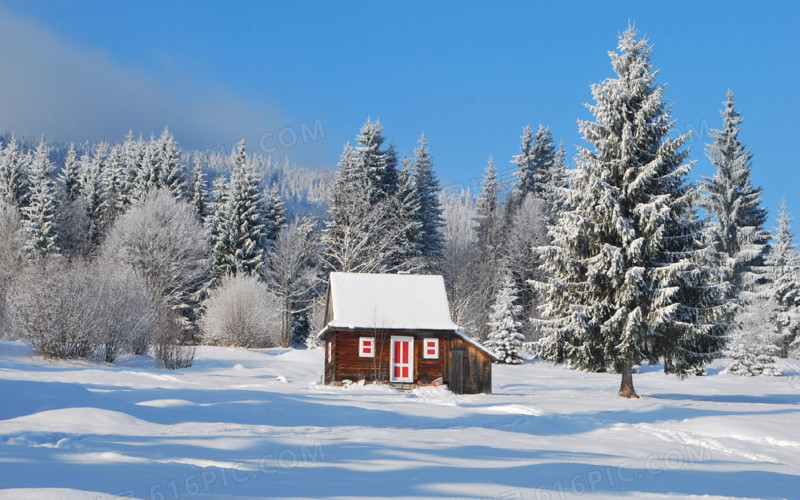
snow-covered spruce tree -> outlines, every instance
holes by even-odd
[[[226,227],[232,223],[227,217],[227,212],[229,208],[226,178],[219,176],[212,182],[211,199],[208,217],[205,222],[205,231],[210,244],[212,259],[212,278],[208,284],[208,288],[213,288],[219,284],[224,276],[229,272],[228,270],[234,268],[232,259],[233,249],[227,235],[232,231]]]
[[[533,136],[531,128],[527,126],[523,129],[521,153],[513,158],[512,163],[518,167],[519,171],[515,173],[518,178],[516,189],[521,194],[534,193],[543,199],[551,182],[551,174],[556,162],[556,152],[549,129],[540,124],[537,133]]]
[[[109,218],[109,223],[112,223],[115,218],[126,210],[130,203],[129,196],[130,189],[128,183],[127,165],[123,146],[116,144],[110,147],[106,168],[102,172],[104,179],[104,184],[107,189],[107,198]]]
[[[215,182],[213,212],[209,222],[213,259],[213,284],[217,284],[225,276],[242,274],[255,277],[262,269],[265,253],[268,248],[267,227],[265,216],[268,210],[263,193],[259,186],[260,180],[253,170],[250,160],[246,152],[245,141],[241,140],[233,159],[234,164],[229,181],[225,186]]]
[[[764,263],[768,248],[769,234],[764,228],[767,212],[762,206],[761,189],[753,186],[750,177],[752,165],[752,154],[738,141],[739,125],[743,122],[735,106],[734,94],[729,90],[722,113],[723,121],[723,130],[712,130],[713,143],[707,146],[707,156],[717,170],[713,178],[704,178],[702,185],[704,193],[700,204],[713,218],[708,226],[707,235],[716,251],[720,253],[728,278],[732,285],[728,297],[739,303],[746,299],[745,294],[753,289],[762,276],[759,269]]]
[[[384,219],[379,211],[385,211],[386,201],[374,205],[370,204],[367,195],[369,187],[369,182],[361,165],[361,158],[348,141],[344,147],[334,178],[329,204],[329,217],[322,232],[323,256],[326,267],[333,271],[354,272],[387,272],[391,267],[394,259],[395,235],[389,235],[370,226],[371,221],[385,227]]]
[[[189,178],[187,199],[197,212],[201,219],[205,220],[209,213],[208,192],[206,177],[203,167],[203,157],[199,152],[195,152],[193,156],[193,167]]]
[[[783,205],[775,235],[775,246],[770,248],[766,258],[765,266],[758,268],[758,273],[763,275],[763,279],[744,294],[744,298],[737,312],[737,328],[730,334],[729,345],[724,355],[730,359],[727,369],[729,373],[748,376],[759,375],[781,375],[782,371],[775,365],[775,357],[780,356],[785,357],[789,346],[796,336],[800,321],[800,298],[797,280],[795,258],[790,224],[791,220]]]
[[[81,164],[77,156],[74,144],[70,144],[62,171],[59,176],[59,180],[63,185],[66,198],[69,202],[73,202],[79,199],[80,195],[80,168]]]
[[[408,234],[417,223],[413,217],[408,217],[409,207],[402,204],[406,197],[397,198],[397,179],[390,195],[375,185],[369,170],[364,167],[365,158],[375,157],[353,148],[349,142],[345,145],[334,179],[334,184],[328,201],[329,217],[323,230],[323,257],[327,268],[334,271],[355,272],[394,272],[400,270],[411,270],[416,267],[414,262],[408,262],[406,258],[411,250]],[[376,201],[371,198],[370,193],[378,193]],[[394,178],[399,177],[395,171]]]
[[[546,203],[547,215],[551,219],[556,211],[558,195],[558,188],[564,186],[564,153],[562,149],[556,150],[550,129],[540,124],[535,136],[529,126],[524,127],[519,155],[513,156],[512,163],[519,169],[515,174],[518,178],[513,190],[509,196],[509,203],[506,209],[506,220],[510,221],[514,211],[520,205],[527,194],[531,193]]]
[[[420,200],[417,190],[416,180],[411,159],[404,155],[398,175],[399,180],[397,190],[389,202],[396,206],[396,211],[393,219],[394,223],[405,227],[404,231],[398,233],[396,240],[397,251],[392,265],[401,270],[407,270],[425,267],[426,262],[423,258],[422,236],[422,223],[420,209]]]
[[[157,165],[155,183],[155,188],[164,188],[170,191],[175,198],[182,199],[185,195],[186,188],[185,183],[184,165],[181,156],[181,152],[173,136],[166,126],[158,138],[155,142],[154,147]]]
[[[50,255],[61,253],[57,241],[59,237],[56,217],[58,208],[56,187],[53,178],[53,166],[50,159],[50,150],[42,138],[33,156],[29,169],[29,184],[28,203],[21,210],[26,237],[24,248],[26,258],[30,261],[38,261]]]
[[[522,143],[520,147],[520,154],[516,155],[512,157],[512,162],[519,170],[513,174],[517,177],[517,181],[507,203],[507,207],[513,206],[515,209],[521,201],[525,194],[534,190],[534,172],[535,166],[533,134],[531,127],[527,125],[523,127],[523,133],[521,137]]]
[[[773,243],[767,262],[770,273],[770,297],[775,305],[774,314],[772,320],[778,330],[779,336],[779,357],[788,357],[792,345],[800,336],[800,263],[791,227],[792,218],[787,211],[784,200],[779,213],[778,226],[774,228]]]
[[[0,152],[0,201],[1,201],[19,208],[24,204],[27,191],[27,181],[23,167],[23,154],[14,134],[12,134]]]
[[[681,150],[689,134],[670,139],[672,124],[669,105],[663,100],[664,86],[658,84],[650,60],[652,49],[631,25],[619,38],[618,51],[609,53],[616,77],[591,86],[595,104],[588,106],[596,121],[579,121],[579,129],[595,149],[581,148],[569,191],[568,208],[551,228],[553,244],[543,249],[547,269],[551,276],[545,291],[551,296],[545,308],[543,354],[556,359],[555,349],[561,348],[566,361],[585,371],[615,370],[622,375],[620,397],[637,397],[632,378],[633,366],[646,360],[653,363],[665,357],[665,370],[682,377],[697,372],[718,352],[725,333],[719,288],[706,281],[714,276],[703,264],[700,230],[692,205],[695,191],[684,182],[692,164],[684,163],[688,153]]]
[[[492,311],[489,317],[486,346],[495,352],[502,363],[517,364],[524,363],[521,353],[524,337],[523,333],[522,308],[518,303],[518,294],[513,277],[507,272],[495,295]]]
[[[368,195],[370,201],[374,203],[394,194],[398,185],[397,156],[392,145],[384,149],[383,145],[386,138],[382,135],[383,127],[378,119],[374,123],[368,118],[362,127],[356,139],[357,143],[355,149],[360,161],[354,164],[354,168],[358,168],[363,171],[362,175],[367,179]]]
[[[95,146],[93,154],[84,153],[81,158],[81,184],[80,189],[83,199],[83,203],[89,223],[87,238],[92,248],[96,248],[100,241],[107,227],[108,199],[107,188],[104,181],[103,170],[105,168],[108,144],[101,142]]]
[[[236,268],[232,274],[256,275],[260,271],[264,257],[266,237],[266,228],[264,217],[266,210],[262,191],[259,186],[260,181],[253,170],[245,149],[245,143],[243,139],[239,144],[228,188],[228,202],[229,206],[228,215],[232,223],[227,227],[233,231],[227,235],[234,249],[233,262]]]
[[[262,247],[267,250],[273,247],[280,231],[286,225],[286,205],[279,193],[277,185],[273,184],[270,188],[266,189],[263,193],[263,201],[260,206],[262,211],[261,215],[264,226]]]
[[[485,173],[477,203],[475,220],[477,224],[477,241],[479,294],[479,335],[484,338],[487,332],[488,317],[493,299],[504,270],[501,260],[502,246],[501,232],[502,228],[502,211],[499,196],[500,188],[494,163],[490,157]]]
[[[293,314],[291,325],[291,334],[290,345],[294,348],[304,348],[309,347],[309,336],[311,332],[310,313],[308,309],[304,309]]]
[[[417,212],[417,219],[420,225],[420,233],[417,245],[427,271],[434,272],[439,268],[444,244],[444,238],[442,231],[444,224],[441,206],[439,202],[439,183],[433,168],[433,160],[430,154],[428,142],[423,132],[418,141],[418,146],[414,152],[413,174],[414,182],[414,191],[418,205]]]
[[[151,183],[153,165],[152,164],[149,144],[144,141],[141,135],[135,140],[131,131],[130,130],[123,144],[123,148],[126,166],[127,180],[126,185],[128,189],[126,198],[130,204],[139,204],[143,203],[150,189],[154,187]]]
[[[782,371],[775,363],[775,359],[779,352],[780,331],[775,322],[776,304],[770,295],[769,284],[759,287],[758,291],[749,293],[747,302],[738,310],[736,329],[732,331],[728,339],[724,354],[729,360],[726,373],[745,376],[763,375],[778,376],[782,375]]]

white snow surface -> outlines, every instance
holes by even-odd
[[[150,357],[127,357],[112,365],[35,358],[26,343],[0,342],[0,499],[93,499],[132,498],[162,500],[198,498],[224,499],[467,498],[498,499],[627,498],[798,498],[800,491],[800,362],[782,362],[784,377],[739,377],[722,373],[724,360],[711,365],[709,375],[681,380],[663,374],[658,367],[642,367],[633,379],[641,400],[617,399],[618,375],[582,373],[541,362],[494,366],[494,394],[457,396],[442,387],[426,387],[404,393],[384,385],[320,386],[324,350],[199,348],[194,367],[176,371],[158,370]]]
[[[344,328],[377,328],[410,329],[454,330],[458,328],[451,318],[443,277],[438,275],[343,273],[335,272],[330,274],[330,288],[333,316],[328,326]]]

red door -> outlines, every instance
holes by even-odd
[[[391,375],[390,382],[413,382],[413,359],[414,355],[413,342],[413,337],[391,337],[391,364],[390,371]]]

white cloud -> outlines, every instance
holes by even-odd
[[[288,156],[299,163],[315,166],[325,161],[327,142],[322,134],[311,135],[313,141],[291,141],[293,131],[299,134],[302,127],[314,129],[314,118],[305,121],[293,119],[277,107],[249,102],[224,90],[201,84],[179,89],[171,88],[140,69],[121,65],[105,54],[80,48],[33,20],[21,18],[0,7],[0,131],[69,141],[98,140],[121,141],[129,129],[147,135],[160,132],[166,124],[184,148],[199,149],[214,148],[221,144],[228,148],[240,138],[246,138],[250,152],[258,151],[260,141],[274,157]],[[272,139],[288,129],[282,141]],[[191,81],[183,76],[181,81]]]

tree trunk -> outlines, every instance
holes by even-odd
[[[288,297],[285,297],[283,301],[281,315],[281,347],[287,348],[290,346],[291,334],[291,317],[290,302]]]
[[[624,363],[622,368],[622,379],[620,389],[618,395],[619,397],[628,398],[639,398],[635,391],[632,378],[633,366],[633,361],[630,356]]]

